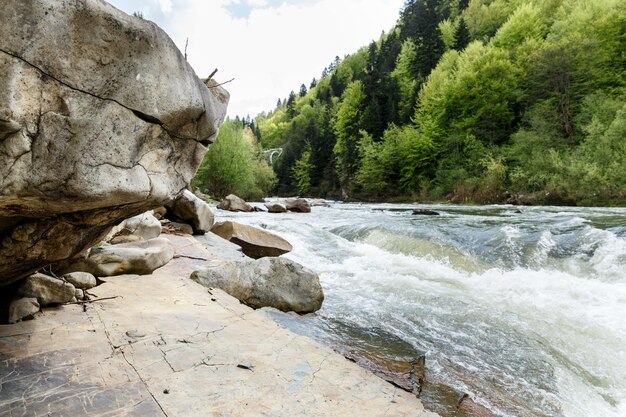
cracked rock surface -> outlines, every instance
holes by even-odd
[[[42,315],[36,320],[0,327],[0,415],[116,415],[277,417],[298,416],[407,416],[422,417],[431,416],[414,396],[396,388],[330,350],[304,337],[295,335],[219,290],[209,290],[190,280],[187,276],[212,255],[190,237],[168,236],[176,247],[177,258],[150,276],[118,276],[89,291],[101,298],[123,296],[85,305],[69,305],[59,309],[44,309]]]
[[[44,266],[69,259],[100,240],[110,228],[124,219],[158,206],[179,194],[192,178],[206,151],[206,145],[213,141],[226,112],[228,93],[220,87],[208,88],[196,75],[169,37],[152,22],[130,16],[99,0],[6,0],[0,8],[0,114],[0,285],[16,280]]]

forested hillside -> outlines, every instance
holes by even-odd
[[[275,110],[257,117],[251,127],[264,148],[284,147],[283,155],[274,161],[279,193],[380,200],[398,198],[486,202],[502,202],[511,194],[533,194],[542,202],[582,204],[623,204],[626,199],[626,8],[623,0],[407,0],[396,26],[377,41],[342,59],[336,58],[320,76],[278,101]]]

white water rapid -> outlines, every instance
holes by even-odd
[[[237,214],[218,211],[218,221],[228,219],[261,227],[283,236],[293,244],[295,250],[287,256],[319,273],[327,300],[316,317],[295,318],[285,315],[279,320],[292,329],[331,344],[361,343],[395,358],[405,356],[409,350],[426,354],[429,376],[466,394],[498,415],[520,417],[548,416],[563,417],[626,417],[626,209],[542,207],[342,204],[336,203],[326,207],[314,207],[312,214]],[[410,211],[417,207],[438,211],[441,216],[414,216]]]

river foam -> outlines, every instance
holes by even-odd
[[[336,205],[329,208],[314,208],[313,215],[228,214],[239,221],[275,231],[293,243],[294,251],[287,256],[319,272],[327,299],[317,318],[307,320],[307,331],[323,340],[342,341],[336,329],[353,328],[365,333],[388,334],[412,346],[416,352],[427,353],[430,376],[470,394],[478,402],[504,416],[623,417],[626,403],[626,236],[626,209],[524,208],[522,214],[509,207],[473,207],[427,206],[442,213],[435,217],[410,216],[411,205]]]

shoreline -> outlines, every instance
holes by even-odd
[[[210,250],[191,237],[166,235],[176,248],[176,257],[168,264],[147,276],[127,275],[104,279],[103,284],[90,291],[103,301],[86,304],[47,308],[34,320],[0,327],[0,356],[2,387],[1,416],[25,412],[92,415],[106,414],[252,416],[265,415],[277,416],[298,415],[335,416],[389,415],[398,416],[437,417],[434,413],[425,411],[418,398],[395,387],[337,353],[304,336],[299,336],[219,290],[208,290],[189,279],[189,274],[218,252]]]

